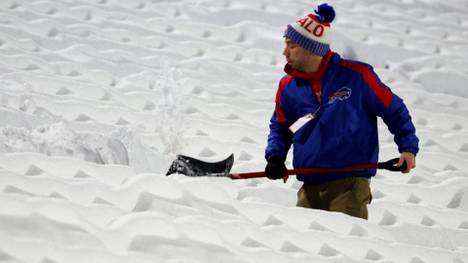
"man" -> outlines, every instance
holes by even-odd
[[[286,45],[283,54],[287,61],[285,68],[286,76],[281,79],[276,98],[276,107],[270,122],[270,132],[265,157],[268,163],[265,169],[268,178],[275,179],[285,178],[286,172],[285,162],[289,148],[293,144],[293,164],[295,168],[320,167],[340,167],[374,163],[378,161],[378,140],[377,117],[381,117],[393,135],[401,156],[397,167],[406,164],[405,174],[415,167],[415,156],[419,149],[415,129],[408,111],[402,100],[381,82],[371,66],[361,62],[345,60],[330,50],[328,36],[335,13],[332,7],[323,3],[314,14],[310,14],[294,23],[287,26],[284,36]],[[343,173],[304,175],[298,175],[297,179],[304,183],[298,194],[297,206],[341,212],[364,219],[368,218],[367,205],[372,200],[368,179],[375,175],[376,169]]]

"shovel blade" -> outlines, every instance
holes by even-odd
[[[227,177],[233,165],[234,159],[234,155],[232,154],[224,160],[217,162],[207,162],[187,156],[183,155],[178,155],[175,161],[171,165],[167,173],[166,174],[167,176],[176,173],[183,174],[187,176],[197,177],[200,176],[210,176]]]

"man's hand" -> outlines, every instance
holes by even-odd
[[[277,157],[272,157],[268,162],[265,168],[265,173],[268,178],[273,180],[278,179],[285,178],[287,175],[287,169],[282,159]]]
[[[413,153],[407,152],[403,152],[400,157],[397,167],[400,167],[404,164],[402,163],[406,163],[406,170],[405,170],[401,173],[409,173],[411,170],[412,169],[416,167],[415,155]]]

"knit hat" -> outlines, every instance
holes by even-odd
[[[328,35],[330,28],[330,23],[335,19],[335,12],[332,6],[325,3],[318,6],[317,10],[314,10],[315,14],[309,14],[295,23],[288,25],[285,31],[284,36],[311,52],[320,56],[325,56],[329,49],[330,40]]]

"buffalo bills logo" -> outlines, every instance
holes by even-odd
[[[328,104],[332,104],[333,103],[337,100],[341,100],[342,101],[348,99],[351,95],[351,89],[347,87],[342,87],[342,88],[332,94],[329,98]]]

